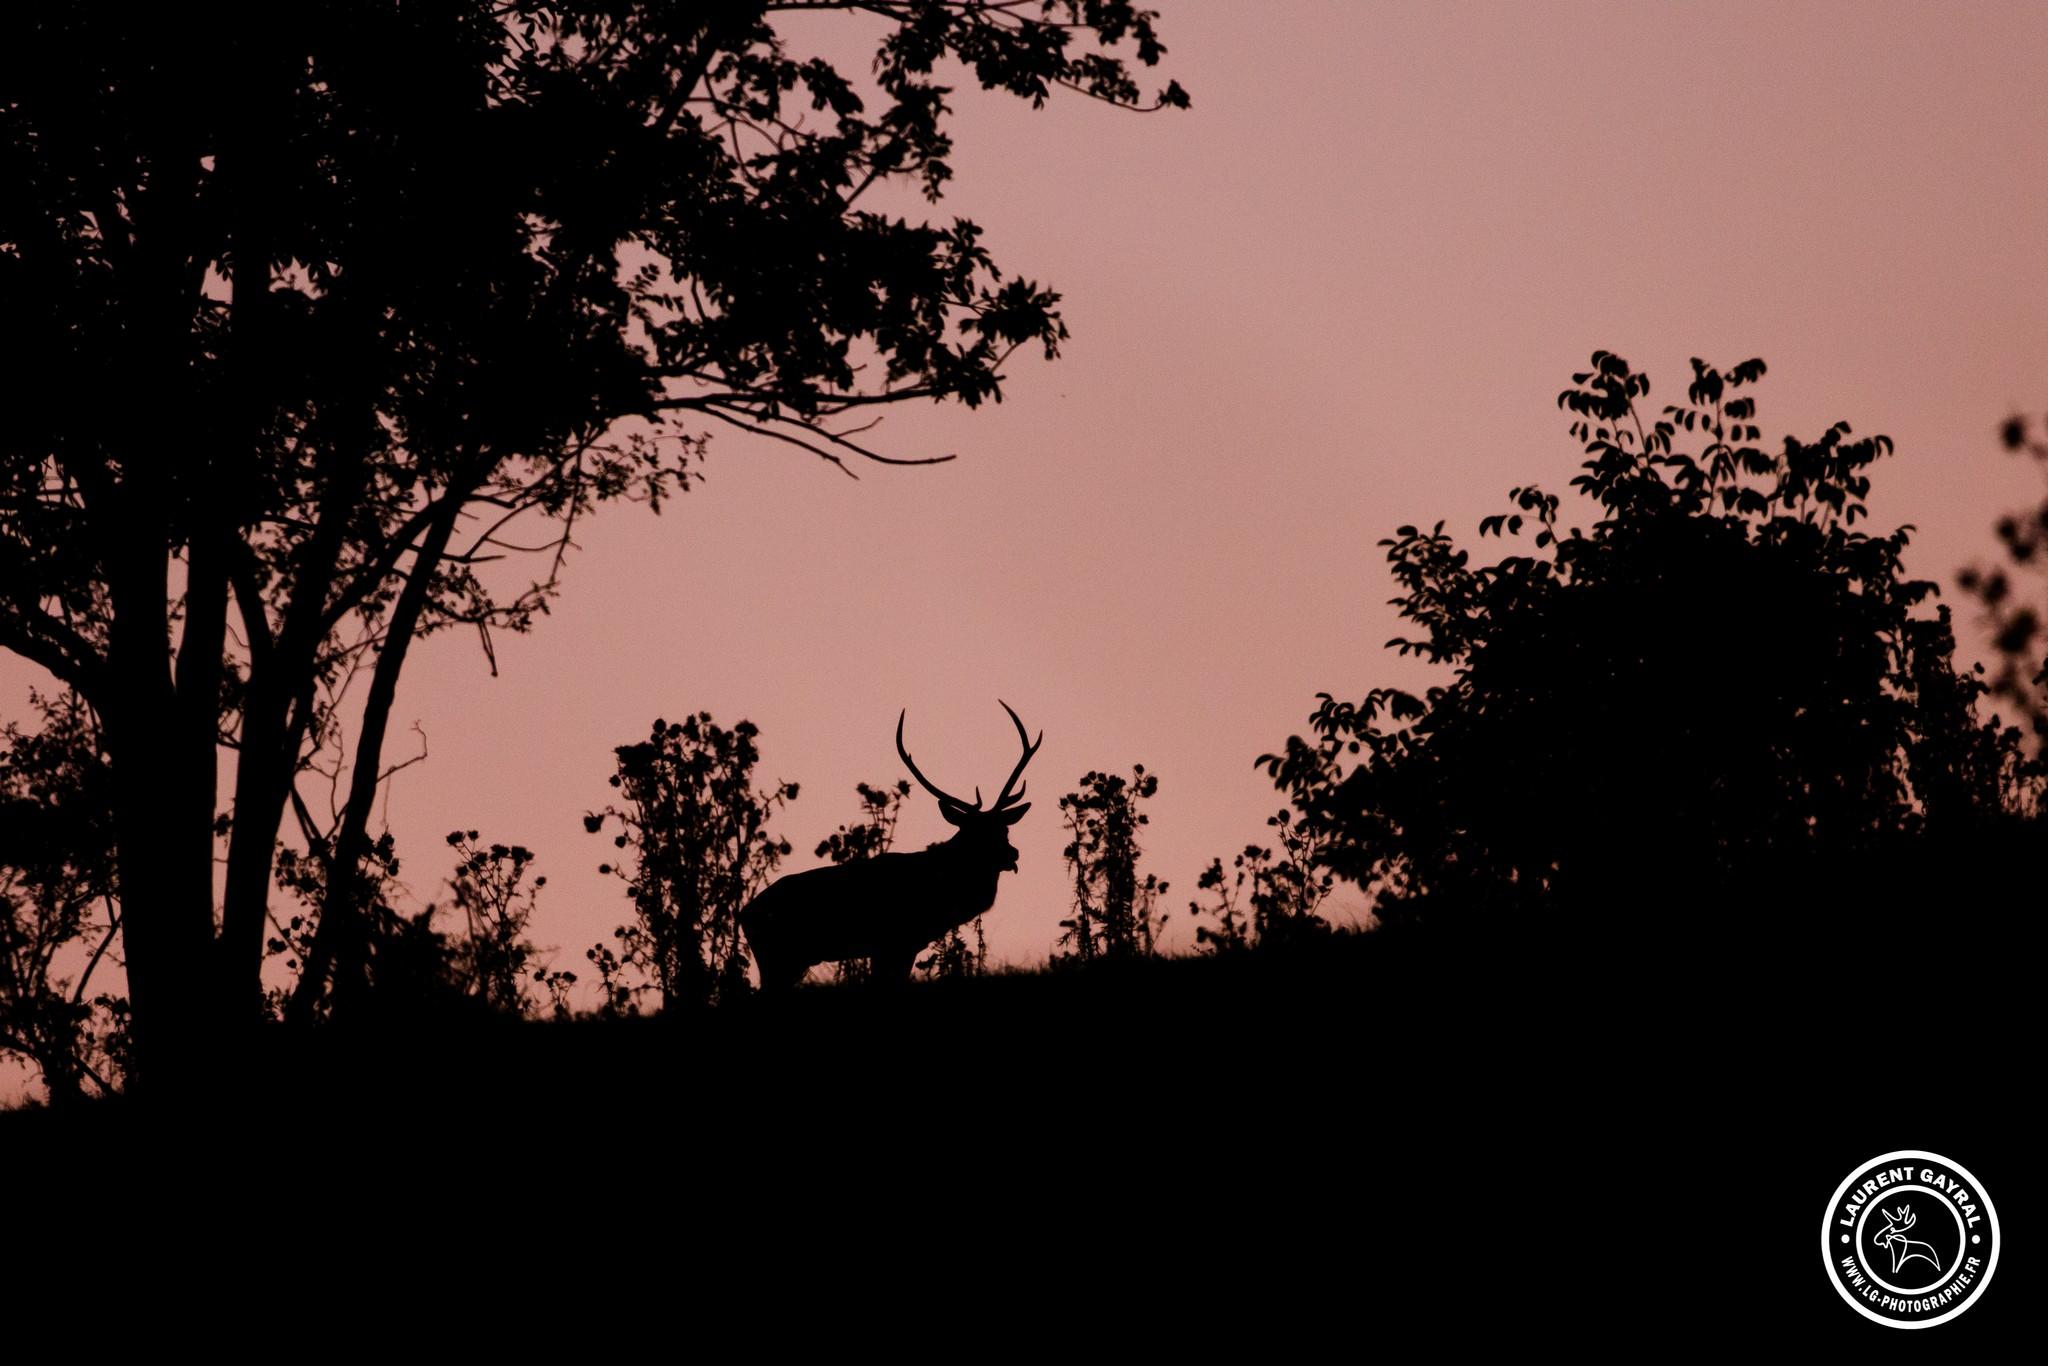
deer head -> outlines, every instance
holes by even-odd
[[[1892,1255],[1894,1273],[1902,1270],[1906,1261],[1916,1257],[1926,1261],[1932,1266],[1939,1268],[1941,1260],[1932,1245],[1905,1236],[1917,1221],[1909,1205],[1903,1203],[1897,1212],[1880,1210],[1886,1221],[1883,1227],[1871,1236],[1876,1245],[1886,1248]]]
[[[1914,1226],[1916,1219],[1908,1205],[1902,1205],[1898,1212],[1880,1210],[1886,1220],[1885,1226],[1872,1237],[1876,1245],[1889,1247],[1893,1240],[1904,1238],[1905,1232]]]
[[[904,744],[903,729],[907,710],[900,712],[895,745],[905,766],[920,785],[938,800],[941,817],[960,831],[952,842],[968,852],[985,855],[1000,871],[1017,871],[1017,850],[1008,842],[1008,827],[1022,818],[1030,807],[1023,799],[1026,785],[1019,778],[1044,739],[1042,730],[1038,740],[1033,742],[1016,712],[998,699],[1017,730],[1023,752],[991,807],[984,809],[978,785],[973,806],[937,787],[919,770]]]

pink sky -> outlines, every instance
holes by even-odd
[[[1158,772],[1146,863],[1174,884],[1169,944],[1188,942],[1184,903],[1205,861],[1261,839],[1280,798],[1251,761],[1302,728],[1316,694],[1420,676],[1379,649],[1395,627],[1378,539],[1401,522],[1442,519],[1466,537],[1518,482],[1564,490],[1580,458],[1554,396],[1595,347],[1615,349],[1652,375],[1657,402],[1682,394],[1689,356],[1770,363],[1758,401],[1765,434],[1814,435],[1838,417],[1899,442],[1876,476],[1874,524],[1917,523],[1914,570],[1939,579],[1993,550],[1992,521],[2039,496],[2035,471],[2000,450],[1994,427],[2013,408],[2048,409],[2047,7],[2029,4],[1455,5],[1164,3],[1167,70],[1193,94],[1193,111],[1134,118],[1075,98],[1039,110],[965,88],[956,97],[957,180],[939,212],[980,221],[999,263],[1060,288],[1074,337],[1060,363],[1018,360],[999,408],[898,410],[876,436],[896,454],[960,451],[954,465],[842,477],[798,450],[717,432],[705,484],[659,518],[617,507],[587,526],[556,613],[529,639],[500,639],[495,680],[470,636],[418,646],[393,715],[393,758],[425,730],[432,757],[395,780],[389,815],[417,899],[442,899],[453,827],[532,846],[548,879],[534,933],[569,968],[629,912],[619,885],[594,870],[613,851],[578,819],[609,798],[610,747],[641,738],[652,717],[700,710],[761,726],[765,773],[804,785],[782,825],[806,868],[816,841],[854,813],[853,783],[900,777],[890,737],[899,707],[920,765],[954,791],[999,785],[1016,751],[1001,696],[1047,737],[1029,775],[1035,808],[1013,834],[1023,860],[987,922],[994,957],[1042,962],[1067,905],[1056,798],[1091,767]],[[899,848],[949,834],[921,793],[904,818]],[[0,707],[20,714],[31,671],[9,656],[0,666]]]

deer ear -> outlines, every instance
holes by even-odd
[[[1007,810],[1002,813],[1004,825],[1012,825],[1021,819],[1030,808],[1032,804],[1028,802]]]
[[[964,828],[967,823],[966,817],[969,813],[963,808],[947,803],[941,803],[939,808],[942,818],[950,824],[956,827]]]

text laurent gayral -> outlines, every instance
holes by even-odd
[[[1853,1227],[1862,1208],[1873,1195],[1890,1186],[1916,1180],[1919,1184],[1946,1195],[1958,1208],[1968,1226],[1974,1228],[1979,1220],[1979,1211],[1975,1196],[1960,1182],[1929,1167],[1920,1168],[1916,1176],[1911,1166],[1901,1166],[1874,1173],[1863,1181],[1844,1201],[1844,1215],[1838,1222],[1845,1227]]]

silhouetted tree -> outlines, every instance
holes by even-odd
[[[37,1069],[52,1107],[69,1106],[91,1090],[104,1095],[120,1087],[126,1064],[127,1002],[113,993],[87,994],[119,928],[105,757],[92,716],[75,694],[52,698],[31,698],[44,724],[32,733],[10,723],[0,735],[0,1051],[12,1052]]]
[[[1060,798],[1059,805],[1070,839],[1063,852],[1072,881],[1074,901],[1071,916],[1061,921],[1060,945],[1076,962],[1152,956],[1166,916],[1154,914],[1157,901],[1169,887],[1150,873],[1139,877],[1137,831],[1150,820],[1138,803],[1157,794],[1158,779],[1136,764],[1130,777],[1092,771],[1084,775],[1079,789]]]
[[[1991,625],[1996,666],[1989,685],[1993,694],[2009,703],[2035,736],[2035,773],[2048,763],[2048,629],[2044,629],[2043,613],[2048,610],[2048,494],[2039,507],[2003,516],[1995,526],[2010,567],[1973,567],[1960,574],[1961,586],[1980,601]],[[2048,440],[2038,435],[2031,419],[2016,414],[2000,426],[2001,441],[2009,451],[2030,457],[2048,479]],[[2031,581],[2031,590],[2020,587]]]
[[[629,852],[630,864],[606,862],[598,870],[627,882],[637,920],[614,931],[617,951],[598,944],[586,955],[597,968],[609,1011],[630,1010],[637,992],[649,987],[659,991],[663,1007],[701,1005],[748,992],[748,960],[737,913],[768,882],[792,845],[766,829],[774,814],[799,794],[794,782],[755,789],[758,728],[743,719],[728,731],[700,712],[673,726],[657,718],[647,741],[617,748],[618,769],[609,782],[622,793],[626,805],[586,815],[585,826],[592,834],[616,823],[615,847]],[[627,968],[645,979],[637,988],[626,979]]]
[[[1872,463],[1892,448],[1885,436],[1854,440],[1846,422],[1767,454],[1745,389],[1765,373],[1759,360],[1722,372],[1696,360],[1687,402],[1645,419],[1649,379],[1603,351],[1560,397],[1589,458],[1574,483],[1600,512],[1590,532],[1559,527],[1560,499],[1532,487],[1513,491],[1515,512],[1485,518],[1480,535],[1533,533],[1533,551],[1477,567],[1443,530],[1405,526],[1383,544],[1403,592],[1394,605],[1420,632],[1389,645],[1453,672],[1423,695],[1379,687],[1354,704],[1323,694],[1312,735],[1260,760],[1300,811],[1325,867],[1368,888],[1382,920],[1451,913],[1623,910],[1646,915],[1734,887],[1759,870],[1803,858],[1851,859],[1911,832],[1961,827],[2000,811],[2012,795],[2014,735],[1976,722],[1972,706],[1983,684],[1954,670],[1948,612],[1918,613],[1935,586],[1907,578],[1900,563],[1910,528],[1877,537],[1858,531]],[[1680,451],[1681,433],[1701,437],[1697,451]]]
[[[255,1017],[280,819],[352,664],[370,670],[318,923],[290,1010],[309,1017],[331,981],[366,972],[371,812],[395,688],[412,640],[435,629],[524,630],[550,602],[577,520],[608,499],[659,503],[694,479],[699,424],[714,421],[790,443],[834,463],[891,458],[857,442],[846,421],[897,401],[998,398],[1004,359],[1026,343],[1052,355],[1065,334],[1054,292],[996,269],[972,222],[927,225],[861,203],[875,184],[905,181],[936,200],[950,172],[940,61],[958,58],[983,86],[1039,102],[1061,87],[1128,109],[1187,103],[1173,84],[1146,107],[1118,47],[1150,66],[1162,55],[1149,16],[1122,0],[1070,0],[1026,13],[1007,3],[877,0],[854,7],[876,26],[876,61],[864,84],[788,51],[771,17],[812,5],[310,2],[215,26],[163,6],[41,6],[16,17],[0,53],[0,311],[8,320],[0,363],[15,398],[0,446],[0,644],[49,670],[103,718],[137,1041],[173,1060],[198,1029]],[[542,566],[526,586],[478,572],[487,561],[537,547]],[[222,754],[232,764],[232,824],[215,821]],[[545,533],[507,532],[519,518],[548,522]]]

